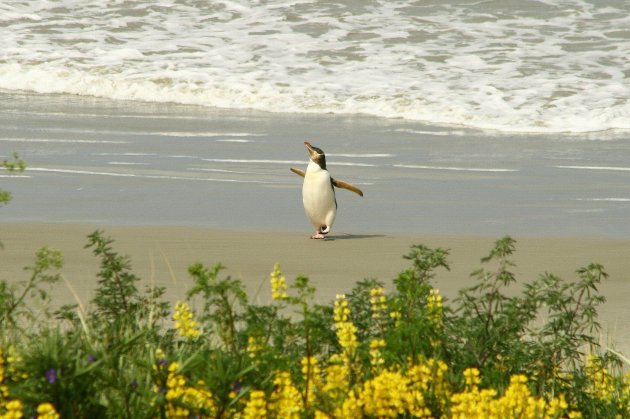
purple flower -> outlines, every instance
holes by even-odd
[[[87,360],[91,363],[94,363],[96,360],[96,358],[92,355],[91,354],[87,356]]]
[[[232,389],[236,394],[240,394],[242,389],[241,383],[238,381],[234,383],[233,384]]]
[[[47,381],[52,384],[56,382],[57,378],[57,373],[55,369],[54,368],[47,371],[46,370],[45,376]]]

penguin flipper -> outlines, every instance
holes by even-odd
[[[342,188],[353,192],[357,194],[362,197],[363,197],[363,192],[357,187],[347,182],[334,179],[332,179],[332,182],[335,187]]]
[[[297,168],[290,168],[291,171],[296,174],[302,177],[305,177],[305,171]]]

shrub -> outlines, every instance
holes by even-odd
[[[97,231],[90,236],[88,245],[102,262],[91,311],[68,305],[57,312],[56,322],[42,322],[28,309],[32,290],[41,293],[43,284],[56,282],[56,275],[47,272],[61,266],[59,254],[49,250],[38,252],[31,279],[12,289],[2,281],[3,310],[0,314],[0,415],[51,417],[257,417],[486,417],[490,418],[627,417],[630,413],[630,388],[622,373],[619,355],[600,349],[594,337],[598,331],[597,308],[604,300],[597,292],[597,285],[608,276],[600,265],[592,264],[577,271],[577,280],[572,282],[547,274],[517,290],[510,289],[516,279],[511,270],[515,241],[507,236],[497,241],[480,268],[472,274],[476,285],[462,289],[453,301],[448,301],[432,286],[439,269],[448,269],[448,250],[414,246],[406,257],[411,265],[394,279],[389,293],[384,283],[374,279],[360,281],[346,294],[339,294],[331,304],[314,304],[315,290],[305,276],[288,283],[277,264],[270,275],[271,301],[262,305],[251,303],[241,281],[222,276],[223,266],[191,265],[192,284],[185,301],[178,301],[173,308],[163,299],[164,289],[137,290],[139,279],[132,273],[130,261],[113,250],[113,241]]]
[[[5,160],[0,163],[0,167],[10,172],[22,172],[26,169],[26,164],[24,160],[20,159],[18,153],[14,153],[12,161]],[[0,206],[8,204],[11,200],[12,197],[9,191],[4,190],[0,188]]]

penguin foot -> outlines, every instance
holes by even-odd
[[[318,230],[312,237],[311,235],[311,239],[325,239],[326,237],[326,235],[325,234],[321,234]]]

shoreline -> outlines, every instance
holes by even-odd
[[[85,246],[88,242],[87,235],[98,229],[114,240],[112,249],[131,258],[132,272],[142,279],[139,289],[149,286],[166,286],[166,300],[173,301],[185,298],[185,293],[192,283],[186,269],[193,263],[202,262],[208,269],[219,262],[227,268],[220,275],[243,281],[252,301],[266,303],[269,299],[269,275],[277,261],[290,284],[299,275],[307,275],[316,289],[316,302],[329,303],[336,294],[350,292],[356,282],[370,277],[382,281],[389,290],[393,287],[392,280],[411,264],[403,258],[414,244],[449,249],[450,271],[438,269],[432,284],[448,299],[456,298],[459,288],[475,285],[470,273],[482,267],[492,270],[493,265],[482,265],[480,259],[488,254],[498,237],[422,234],[376,234],[356,235],[339,232],[326,241],[309,240],[308,232],[287,232],[216,229],[201,227],[145,225],[106,225],[63,223],[6,222],[0,224],[0,240],[5,247],[0,252],[0,279],[11,282],[27,279],[23,267],[32,265],[36,250],[44,246],[61,250],[64,257],[64,266],[60,272],[84,305],[89,303],[96,285],[99,262]],[[608,300],[599,309],[603,343],[614,338],[613,347],[630,354],[630,328],[625,321],[630,312],[627,302],[630,297],[630,283],[627,278],[630,267],[630,240],[581,238],[515,237],[516,250],[512,257],[517,283],[514,287],[533,280],[547,272],[572,281],[577,279],[576,270],[593,262],[601,263],[610,277],[601,284],[600,291]],[[75,299],[62,280],[51,292],[54,304],[75,303]]]
[[[301,180],[288,168],[306,166],[308,159],[303,143],[305,139],[326,151],[332,177],[359,185],[365,193],[363,199],[343,190],[337,194],[339,208],[335,230],[375,234],[420,232],[438,235],[500,236],[505,234],[558,237],[605,237],[630,239],[628,183],[630,171],[625,167],[630,155],[629,142],[558,136],[530,136],[492,135],[481,131],[359,116],[281,114],[201,108],[193,106],[128,102],[60,95],[12,94],[0,91],[0,143],[7,153],[17,151],[29,167],[20,177],[4,177],[2,188],[13,192],[13,203],[1,209],[4,222],[62,222],[163,225],[185,224],[223,229],[262,229],[276,231],[311,229],[301,206]]]

